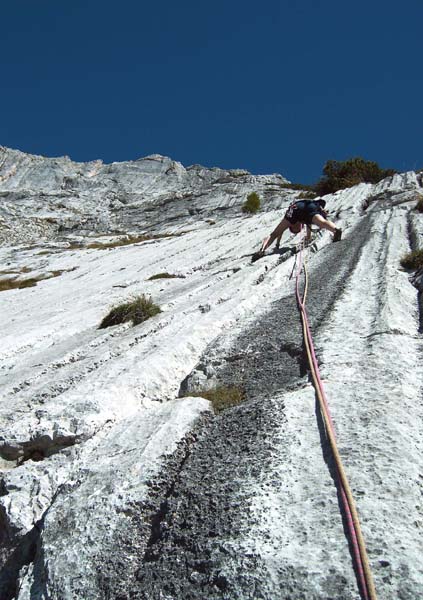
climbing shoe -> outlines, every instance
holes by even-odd
[[[341,240],[342,236],[342,229],[338,228],[337,228],[333,236],[333,242],[337,242]]]

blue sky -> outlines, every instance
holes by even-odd
[[[140,0],[68,0],[16,0],[2,3],[0,70],[0,144],[45,156],[69,155],[72,159],[82,161],[100,158],[107,162],[135,159],[153,153],[165,154],[187,165],[195,163],[226,168],[245,168],[255,173],[281,173],[291,180],[308,183],[317,180],[327,159],[341,160],[358,155],[400,170],[423,168],[423,95],[422,42],[423,2],[419,0],[389,1],[374,0],[347,2],[328,0],[281,1],[215,0],[211,3],[191,0],[152,2]]]

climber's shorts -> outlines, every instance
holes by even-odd
[[[298,201],[289,206],[289,207],[285,214],[285,218],[292,224],[299,222],[304,224],[311,225],[313,217],[318,214],[325,216],[325,214],[320,203],[311,201]]]

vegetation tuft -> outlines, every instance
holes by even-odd
[[[140,235],[136,236],[128,235],[128,236],[109,242],[102,243],[100,242],[93,242],[86,245],[87,249],[103,249],[114,248],[138,243],[146,241],[151,239],[151,236],[144,235]]]
[[[400,263],[403,268],[407,269],[416,270],[423,267],[423,249],[419,249],[409,253],[402,257]]]
[[[154,304],[151,298],[147,298],[144,294],[128,302],[115,307],[104,317],[99,326],[99,329],[105,328],[131,321],[134,326],[143,322],[161,312],[161,308]]]
[[[34,287],[41,281],[57,277],[61,275],[65,272],[75,270],[74,269],[58,270],[53,271],[48,274],[25,279],[9,278],[0,280],[0,292],[15,289],[22,289],[30,287]],[[32,269],[24,268],[20,272],[27,273]],[[4,272],[0,272],[0,276]]]
[[[422,213],[423,211],[423,196],[419,196],[416,206],[416,210]]]
[[[242,207],[242,211],[245,213],[255,214],[260,208],[261,204],[260,198],[256,192],[252,192],[247,196],[247,200],[245,202]]]
[[[212,389],[198,392],[188,393],[185,395],[192,396],[196,396],[205,398],[211,402],[215,413],[219,413],[231,407],[236,406],[242,403],[244,399],[244,391],[238,387],[232,386],[228,387],[224,386],[218,386]]]
[[[307,199],[311,200],[315,198],[316,197],[316,193],[311,191],[303,191],[296,197],[299,199]]]
[[[176,234],[166,233],[160,234],[126,235],[126,236],[110,242],[100,242],[96,241],[85,245],[81,242],[72,242],[63,250],[100,249],[98,250],[106,249],[111,249],[147,241],[172,237],[180,237],[185,232],[175,233]]]
[[[324,176],[314,185],[314,191],[319,195],[323,195],[336,192],[338,190],[354,186],[363,182],[372,183],[376,183],[387,177],[397,173],[392,169],[381,169],[377,163],[372,161],[368,161],[360,157],[355,157],[344,161],[328,160],[323,169]]]
[[[170,274],[166,272],[161,272],[163,273],[158,273],[148,278],[149,281],[160,279],[169,278],[185,278],[185,276],[181,275]]]
[[[44,278],[39,277],[37,278],[29,278],[25,280],[9,279],[0,280],[0,291],[7,291],[13,289],[21,289],[29,287],[35,287],[39,281]]]

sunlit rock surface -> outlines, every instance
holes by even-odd
[[[254,176],[243,170],[207,169],[196,164],[186,169],[181,164],[163,156],[155,155],[129,162],[105,164],[100,161],[85,163],[73,163],[68,157],[56,158],[44,158],[0,147],[0,241],[19,242],[36,240],[41,236],[45,239],[57,239],[67,234],[129,233],[133,231],[157,232],[175,230],[181,227],[196,227],[210,217],[216,218],[239,215],[239,209],[249,191],[258,191],[270,207],[278,204],[278,194],[286,180],[280,175]]]
[[[332,462],[303,353],[300,322],[294,296],[295,253],[298,237],[284,237],[281,250],[251,264],[251,255],[299,192],[289,189],[281,175],[254,176],[244,171],[188,167],[158,155],[126,163],[74,163],[67,158],[49,159],[0,148],[0,284],[14,281],[14,288],[0,291],[1,331],[0,513],[1,517],[0,594],[1,599],[258,599],[356,599],[360,598],[339,507]],[[379,598],[423,598],[421,488],[422,475],[422,341],[420,331],[419,273],[414,277],[399,266],[401,255],[421,245],[423,218],[414,207],[423,190],[421,175],[411,172],[391,177],[376,185],[363,184],[325,198],[332,217],[344,230],[342,242],[333,245],[328,233],[316,233],[307,257],[309,284],[307,305],[318,357],[345,466],[358,507]],[[138,327],[125,324],[98,330],[100,321],[111,307],[141,293],[151,296],[163,311]],[[215,415],[209,402],[197,394],[217,386],[235,386],[244,392],[245,402]],[[256,216],[245,216],[240,208],[251,191],[259,193],[263,207]],[[149,280],[162,272],[179,277]],[[115,245],[128,235],[136,236],[126,245]]]

